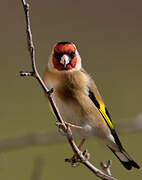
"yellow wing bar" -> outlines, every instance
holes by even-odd
[[[107,110],[104,104],[100,101],[98,97],[96,97],[92,91],[91,91],[89,87],[88,88],[88,95],[89,97],[98,109],[102,115],[106,122],[108,126],[112,129],[114,129],[114,127],[111,121],[111,119]]]
[[[112,129],[114,129],[114,127],[110,119],[106,113],[106,109],[104,105],[99,101],[98,101],[100,105],[100,106],[99,110],[105,119],[107,123],[110,127]]]

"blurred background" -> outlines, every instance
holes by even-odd
[[[107,0],[91,0],[85,1],[77,0],[67,1],[69,0],[35,1],[29,1],[31,8],[31,20],[34,42],[36,50],[36,60],[39,71],[42,75],[46,66],[53,45],[59,41],[71,41],[75,43],[81,55],[84,67],[94,78],[108,108],[112,117],[114,123],[120,123],[127,122],[142,112],[142,16],[142,1],[138,0],[134,1],[130,0],[121,1]],[[29,180],[33,179],[36,159],[42,159],[42,167],[41,180],[50,179],[58,179],[60,174],[62,180],[68,179],[68,180],[80,178],[85,179],[97,179],[88,169],[81,165],[77,168],[71,168],[69,164],[64,163],[64,158],[72,157],[72,151],[65,140],[61,141],[53,137],[53,142],[46,145],[33,146],[31,144],[22,148],[12,148],[2,149],[1,144],[8,138],[9,144],[13,142],[11,138],[26,136],[41,133],[49,133],[49,138],[52,138],[52,134],[56,133],[55,119],[49,110],[41,88],[34,78],[21,78],[18,71],[25,70],[31,71],[31,65],[29,55],[27,49],[25,27],[25,19],[22,5],[20,0],[13,1],[7,0],[1,1],[0,20],[1,24],[0,29],[0,83],[1,81],[0,91],[0,179],[7,180],[13,180],[17,179],[24,180]],[[141,170],[126,171],[115,157],[106,147],[91,139],[83,147],[88,149],[91,155],[90,161],[99,167],[100,161],[106,161],[109,159],[113,159],[112,172],[113,176],[119,179],[137,180],[142,178]],[[142,148],[141,140],[142,138],[142,132],[128,133],[120,134],[120,138],[130,155],[142,166],[141,154]]]

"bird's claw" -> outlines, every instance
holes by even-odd
[[[65,161],[66,162],[70,163],[72,167],[76,167],[79,166],[79,165],[81,161],[81,159],[77,156],[79,155],[75,154],[71,157],[73,158],[66,158]],[[90,157],[90,154],[89,154],[87,149],[85,149],[82,154],[87,161]]]
[[[56,122],[56,126],[58,127],[58,130],[62,136],[66,136],[66,134],[63,126],[62,123],[58,122]]]
[[[66,162],[70,163],[72,167],[76,167],[79,166],[80,161],[81,162],[78,156],[76,155],[75,155],[71,158],[66,158],[65,161]]]

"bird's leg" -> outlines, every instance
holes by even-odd
[[[65,123],[65,124],[67,128],[67,129],[72,128],[83,129],[83,127],[81,126],[76,125],[66,122]]]
[[[75,128],[82,129],[84,128],[80,126],[74,125],[70,123],[65,122],[65,123],[67,127],[67,131],[68,129],[70,132],[70,127]],[[71,163],[72,165],[75,164],[75,162],[78,162],[78,157],[76,155],[75,153],[72,158],[68,160],[73,163]],[[85,157],[85,158],[89,159],[90,156],[86,148],[83,152],[83,154]],[[83,138],[80,143],[78,147],[79,149],[80,151],[81,149],[81,148],[83,145],[86,139],[84,138]]]
[[[69,162],[73,167],[75,167],[79,164],[80,160],[78,156],[76,155],[78,154],[75,154],[71,157],[73,158],[67,158],[66,157],[65,162]],[[70,128],[84,129],[83,128],[83,127],[76,125],[66,122],[64,122],[67,128],[67,132],[72,135],[71,129]],[[63,132],[62,127],[60,123],[58,121],[56,124],[59,128],[59,132],[63,135],[65,135],[64,130]],[[87,150],[84,150],[82,154],[83,154],[83,156],[87,159],[89,159],[89,154]],[[80,143],[78,147],[79,150],[81,150],[81,148],[83,145],[86,139],[84,138],[83,138]]]
[[[65,121],[64,122],[65,124],[67,129],[65,130],[69,133],[68,134],[72,135],[71,128],[83,129],[83,127],[69,123]],[[62,130],[63,127],[61,123],[60,122],[56,122],[56,126],[58,126],[59,130],[59,131],[63,136],[66,135],[63,129]]]
[[[80,151],[81,149],[81,148],[83,145],[86,139],[84,138],[83,138],[80,143],[78,147],[79,149]]]

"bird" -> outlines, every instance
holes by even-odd
[[[119,160],[122,164],[127,170],[131,170],[133,167],[139,169],[140,167],[128,154],[123,147],[117,134],[111,118],[109,113],[100,94],[94,81],[90,75],[83,69],[81,57],[74,43],[66,41],[62,41],[64,42],[59,42],[54,45],[53,49],[48,62],[45,72],[43,76],[43,80],[45,84],[49,89],[54,88],[53,98],[58,108],[62,118],[65,122],[70,124],[73,132],[84,139],[91,137],[95,137],[98,141],[99,140],[107,146],[114,154]],[[47,100],[49,98],[46,96]]]

